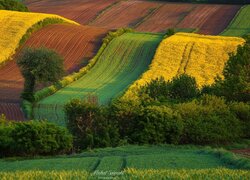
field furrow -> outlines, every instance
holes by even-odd
[[[170,80],[177,75],[184,73],[195,77],[199,87],[206,85],[212,84],[214,82],[214,78],[218,75],[222,75],[223,68],[226,61],[228,60],[229,56],[228,54],[236,51],[238,45],[242,45],[245,41],[241,38],[231,37],[213,36],[209,36],[187,33],[178,33],[162,41],[157,50],[149,70],[144,73],[140,79],[139,79],[132,85],[130,87],[123,97],[123,98],[128,99],[135,99],[139,90],[140,86],[144,85],[154,79],[158,78],[162,76],[166,80]]]
[[[225,31],[221,33],[221,35],[228,36],[242,36],[247,34],[250,33],[250,5],[247,5],[241,8],[241,9],[235,17],[230,24],[225,30]]]
[[[93,57],[101,45],[103,36],[104,38],[108,30],[105,29],[90,27],[61,24],[62,25],[51,25],[44,28],[34,33],[30,38],[25,44],[24,47],[30,46],[33,47],[41,47],[41,46],[52,49],[64,57],[64,64],[68,74],[77,70],[81,67],[87,64],[89,59]],[[20,95],[23,88],[24,79],[23,79],[18,67],[14,61],[8,61],[6,65],[0,68],[0,103],[20,103]]]
[[[89,96],[89,95],[97,97],[100,104],[106,104],[112,99],[120,95],[134,81],[148,68],[157,47],[162,38],[162,35],[137,33],[127,33],[111,41],[111,42],[99,58],[95,65],[88,73],[78,80],[58,91],[54,94],[38,102],[34,110],[36,119],[47,119],[60,124],[64,124],[64,120],[65,116],[63,110],[64,105],[72,99],[77,98],[83,99]]]
[[[90,25],[101,27],[109,28],[113,29],[114,28],[128,27],[132,27],[145,17],[150,11],[158,6],[158,4],[153,2],[133,1],[122,1],[115,6],[114,6],[104,13],[98,18],[93,22]]]
[[[110,6],[114,3],[115,3],[119,0],[66,0],[60,1],[56,0],[52,0],[48,1],[38,1],[31,3],[27,3],[29,9],[34,12],[52,13],[60,15],[73,20],[81,24],[86,24],[95,18],[101,11]]]

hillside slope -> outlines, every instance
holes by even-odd
[[[144,73],[141,78],[134,83],[129,89],[123,97],[124,98],[136,98],[137,96],[136,92],[138,91],[139,87],[152,80],[158,78],[162,76],[166,80],[170,80],[177,75],[185,73],[194,77],[195,77],[197,82],[199,86],[207,85],[213,83],[215,78],[217,74],[221,75],[225,64],[229,57],[228,53],[231,53],[236,51],[238,45],[244,44],[244,39],[235,37],[209,36],[187,33],[178,33],[162,41],[157,50],[149,70]]]
[[[54,50],[58,53],[64,57],[64,64],[68,74],[77,70],[81,67],[87,64],[89,59],[93,57],[101,45],[103,36],[104,38],[108,30],[103,29],[85,26],[80,26],[64,24],[57,25],[50,25],[34,33],[24,45],[23,47],[31,46],[32,47],[39,47],[43,46]],[[20,101],[20,95],[23,88],[24,80],[15,62],[16,61],[10,61],[4,66],[0,68],[0,114],[2,113],[6,114],[8,119],[22,120],[24,116],[20,116],[21,112],[17,117],[16,113],[12,112],[12,107],[17,107]],[[19,108],[14,108],[13,111],[17,111],[15,110]],[[6,107],[4,109],[3,107],[5,103]],[[11,106],[7,104],[12,103],[12,106]],[[18,56],[18,53],[15,55]]]
[[[1,36],[0,41],[0,64],[11,58],[11,57],[19,46],[19,44],[22,38],[26,33],[28,29],[32,27],[34,25],[42,21],[50,19],[52,24],[53,23],[57,22],[54,20],[56,19],[61,22],[66,22],[74,24],[78,24],[70,20],[68,20],[57,15],[48,14],[32,13],[22,12],[12,11],[0,10],[0,34],[5,36]]]
[[[64,124],[64,114],[63,109],[65,104],[74,98],[78,98],[85,99],[88,95],[97,96],[100,104],[106,104],[113,98],[117,97],[119,95],[134,81],[147,69],[152,59],[156,49],[162,38],[162,35],[137,33],[127,33],[114,39],[110,43],[104,51],[93,68],[88,73],[78,80],[37,103],[34,112],[36,119],[47,119],[60,124]]]

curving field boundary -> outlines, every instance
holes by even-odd
[[[228,26],[221,34],[221,35],[226,36],[242,36],[247,34],[250,33],[250,5],[246,5],[242,7],[234,18]]]
[[[107,104],[114,98],[118,96],[147,69],[154,55],[156,48],[162,39],[162,35],[156,34],[132,33],[125,33],[111,41],[98,59],[98,60],[88,73],[69,85],[58,91],[54,94],[38,102],[34,109],[34,113],[35,119],[47,119],[62,125],[66,124],[65,123],[64,105],[72,99],[77,98],[83,99],[90,95],[97,96],[100,104]]]
[[[208,84],[212,84],[217,74],[221,75],[224,67],[225,62],[228,60],[229,56],[228,54],[236,51],[238,45],[241,45],[245,42],[244,39],[235,37],[211,36],[194,34],[190,33],[178,33],[162,41],[157,50],[153,60],[148,71],[145,72],[134,84],[130,86],[128,90],[123,97],[125,99],[134,99],[138,97],[138,93],[140,86],[144,85],[152,80],[163,76],[165,80],[170,80],[177,75],[184,73],[188,74],[196,78],[197,83],[200,87]]]
[[[34,31],[32,29],[36,24],[37,26],[37,23],[40,28],[44,25],[46,25],[52,23],[61,23],[65,22],[74,24],[78,24],[73,21],[64,18],[57,15],[47,14],[32,13],[26,12],[20,12],[12,11],[0,10],[0,33],[4,35],[5,36],[1,36],[0,41],[0,65],[11,58],[11,57],[19,46],[20,42],[24,42],[27,37],[26,33],[27,34],[29,34]]]

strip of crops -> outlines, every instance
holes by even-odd
[[[65,104],[74,98],[79,98],[83,99],[90,95],[93,96],[97,96],[100,104],[106,104],[113,98],[118,96],[134,81],[147,69],[152,59],[156,49],[162,38],[162,35],[147,34],[139,33],[127,33],[112,40],[100,57],[95,65],[88,73],[78,80],[58,91],[54,94],[38,102],[34,110],[36,120],[37,119],[47,119],[56,122],[60,124],[64,124],[64,113],[63,108]]]
[[[207,36],[195,34],[185,33],[178,33],[162,41],[158,48],[151,65],[149,70],[143,74],[141,78],[134,83],[125,94],[124,98],[136,98],[136,92],[139,88],[139,87],[152,80],[162,76],[167,80],[171,80],[174,76],[179,75],[185,73],[190,75],[196,78],[197,82],[200,87],[203,85],[212,84],[217,74],[221,75],[225,63],[229,57],[228,53],[231,53],[236,51],[238,45],[244,44],[244,40],[241,38],[231,37],[211,36]]]
[[[57,15],[44,14],[32,13],[20,12],[12,11],[0,10],[0,23],[1,25],[0,30],[0,34],[5,35],[0,37],[0,64],[7,60],[14,54],[16,49],[18,48],[20,41],[27,31],[30,28],[37,23],[44,20],[49,18],[54,19],[60,19],[66,22],[74,23],[74,22],[61,17]]]
[[[235,156],[233,153],[225,151],[220,151],[210,148],[203,148],[184,146],[179,146],[164,145],[160,146],[127,146],[112,148],[96,149],[72,156],[66,156],[50,158],[22,159],[0,159],[0,172],[8,172],[36,170],[45,171],[84,170],[89,171],[115,171],[119,172],[127,168],[144,169],[199,169],[220,168],[218,167],[237,169],[249,169],[249,160]]]
[[[250,5],[247,5],[243,7],[242,8],[238,13],[236,17],[235,17],[231,23],[224,32],[221,33],[221,35],[228,36],[242,36],[247,34],[250,33]]]
[[[91,174],[86,171],[26,171],[8,172],[4,172],[0,173],[0,179],[13,179],[17,180],[26,179],[42,179],[40,180],[49,179],[61,180],[76,179],[112,179],[114,178],[123,180],[138,179],[150,180],[155,179],[214,179],[249,179],[250,175],[250,171],[237,170],[233,170],[218,168],[220,169],[193,170],[184,170],[186,169],[180,170],[144,170],[128,169],[121,173],[113,172],[115,173],[109,172],[105,172],[95,173]]]

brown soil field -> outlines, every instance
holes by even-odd
[[[94,56],[101,45],[103,39],[108,31],[107,29],[97,28],[86,26],[64,25],[50,25],[34,33],[25,44],[23,47],[44,47],[52,49],[64,57],[64,61],[65,67],[68,73],[79,70],[79,68],[87,64],[89,59]],[[20,103],[20,94],[23,88],[24,79],[23,79],[18,67],[14,60],[9,62],[4,66],[0,68],[0,114],[1,114],[7,111],[2,109],[1,103]],[[17,120],[14,115],[11,119]],[[19,54],[17,52],[16,56]],[[17,109],[12,109],[15,111]]]
[[[75,21],[81,24],[86,24],[92,20],[104,9],[110,6],[119,0],[44,0],[40,1],[34,0],[28,0],[26,1],[25,1],[30,11],[35,12],[47,13],[56,14],[60,15]]]
[[[97,19],[88,25],[95,26],[109,28],[109,29],[125,27],[133,27],[138,23],[141,21],[156,8],[160,6],[161,4],[153,2],[141,1],[122,1],[100,15],[99,15]]]
[[[154,32],[159,32],[166,31],[166,29],[176,27],[181,20],[194,9],[195,9],[196,5],[194,4],[166,4],[166,3],[162,6],[144,22],[139,25],[139,26],[135,29],[139,31]]]
[[[25,119],[23,112],[21,111],[19,103],[0,103],[0,114],[4,114],[5,115],[7,119],[11,120],[20,121],[24,121]]]
[[[198,28],[199,30],[198,32],[202,34],[209,34],[214,35],[218,34],[224,30],[236,14],[240,8],[242,6],[228,5],[197,5],[195,9],[188,14],[176,27],[179,28]]]
[[[186,28],[199,29],[197,33],[206,34],[218,34],[224,30],[233,18],[240,8],[240,6],[230,5],[212,5],[190,4],[180,4],[182,3],[176,4],[170,3],[166,4],[160,8],[151,16],[144,22],[139,25],[136,29],[140,31],[159,32],[163,32],[167,30],[165,29],[172,28]]]
[[[245,157],[250,158],[250,149],[249,148],[247,149],[241,149],[233,150],[231,151],[237,154],[241,155]]]
[[[170,28],[185,28],[198,29],[198,33],[216,35],[223,31],[228,25],[240,8],[242,6],[234,5],[218,5],[182,3],[171,3],[155,1],[156,2],[151,2],[144,0],[129,0],[125,1],[117,0],[60,0],[46,0],[40,1],[34,0],[30,0],[26,2],[31,11],[58,14],[76,21],[82,24],[87,24],[92,26],[103,27],[110,29],[113,29],[123,27],[131,27],[143,32],[164,32]]]

